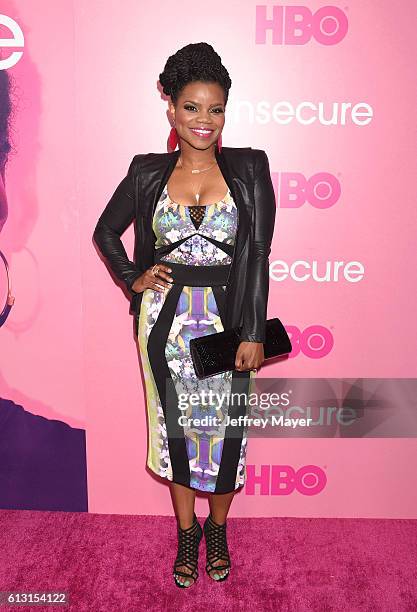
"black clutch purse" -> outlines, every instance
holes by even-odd
[[[235,360],[238,347],[241,341],[239,336],[242,328],[241,326],[230,329],[221,332],[191,339],[189,344],[192,360],[197,377],[201,379],[231,370],[235,370]],[[278,318],[273,318],[266,321],[264,349],[265,359],[287,354],[291,352],[292,346],[288,335],[284,327]]]

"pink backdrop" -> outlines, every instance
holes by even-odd
[[[250,146],[267,150],[279,208],[271,257],[269,316],[279,316],[297,338],[303,334],[300,350],[286,361],[262,368],[261,377],[416,378],[416,319],[414,315],[416,217],[413,186],[415,177],[415,25],[417,6],[412,0],[396,5],[385,0],[319,2],[304,0],[301,30],[292,27],[291,3],[213,2],[202,20],[188,2],[86,1],[44,2],[42,10],[31,0],[1,1],[0,14],[14,19],[24,34],[23,56],[8,70],[14,79],[16,104],[12,136],[15,150],[6,169],[9,217],[1,234],[1,248],[9,257],[16,303],[0,335],[0,395],[25,406],[30,412],[86,429],[89,511],[101,513],[172,514],[168,488],[145,470],[147,434],[144,396],[137,348],[126,296],[115,285],[92,245],[92,233],[99,215],[137,152],[166,152],[168,107],[156,85],[167,57],[189,42],[208,41],[218,51],[233,80],[222,143],[226,146]],[[416,438],[290,439],[248,440],[248,467],[260,475],[262,466],[289,465],[296,471],[305,466],[317,466],[325,475],[325,487],[315,495],[306,495],[295,487],[289,495],[261,494],[260,487],[246,488],[235,497],[231,516],[417,517],[417,490],[409,476],[417,458]],[[338,279],[319,280],[313,273],[316,264],[321,278],[327,261],[331,270],[342,262]],[[122,239],[132,256],[133,230],[131,226]],[[326,125],[320,117],[319,105],[328,120],[336,109],[334,124]],[[0,38],[12,37],[3,19]],[[323,330],[332,341],[319,348]],[[198,497],[197,512],[204,511],[206,500]],[[349,105],[344,119],[340,112],[343,102]]]

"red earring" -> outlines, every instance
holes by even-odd
[[[217,144],[219,152],[221,152],[222,142],[222,135],[220,135],[218,139]]]
[[[172,127],[169,135],[168,142],[169,148],[171,152],[175,150],[178,144],[179,144],[177,131],[175,127]]]

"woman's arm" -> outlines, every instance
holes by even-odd
[[[131,293],[133,293],[132,284],[142,273],[133,262],[128,259],[124,246],[120,238],[135,217],[135,189],[134,168],[137,156],[135,156],[130,165],[126,177],[121,181],[100,217],[94,230],[93,237],[101,252],[107,260],[116,277],[124,282]]]
[[[267,314],[267,306],[269,290],[269,257],[274,230],[276,210],[275,196],[271,178],[267,154],[262,150],[257,150],[256,155],[254,173],[254,196],[255,202],[252,250],[249,254],[248,273],[243,310],[243,324],[240,336],[240,341],[259,342],[265,342],[265,325]]]

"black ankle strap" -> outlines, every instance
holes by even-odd
[[[195,513],[194,512],[192,525],[188,528],[183,529],[183,528],[180,527],[179,521],[177,521],[179,530],[184,533],[193,531],[196,527],[198,523],[198,519]]]
[[[227,521],[224,522],[226,523],[220,524],[216,523],[213,519],[211,513],[208,514],[207,520],[210,524],[216,528],[221,528],[226,527]]]

